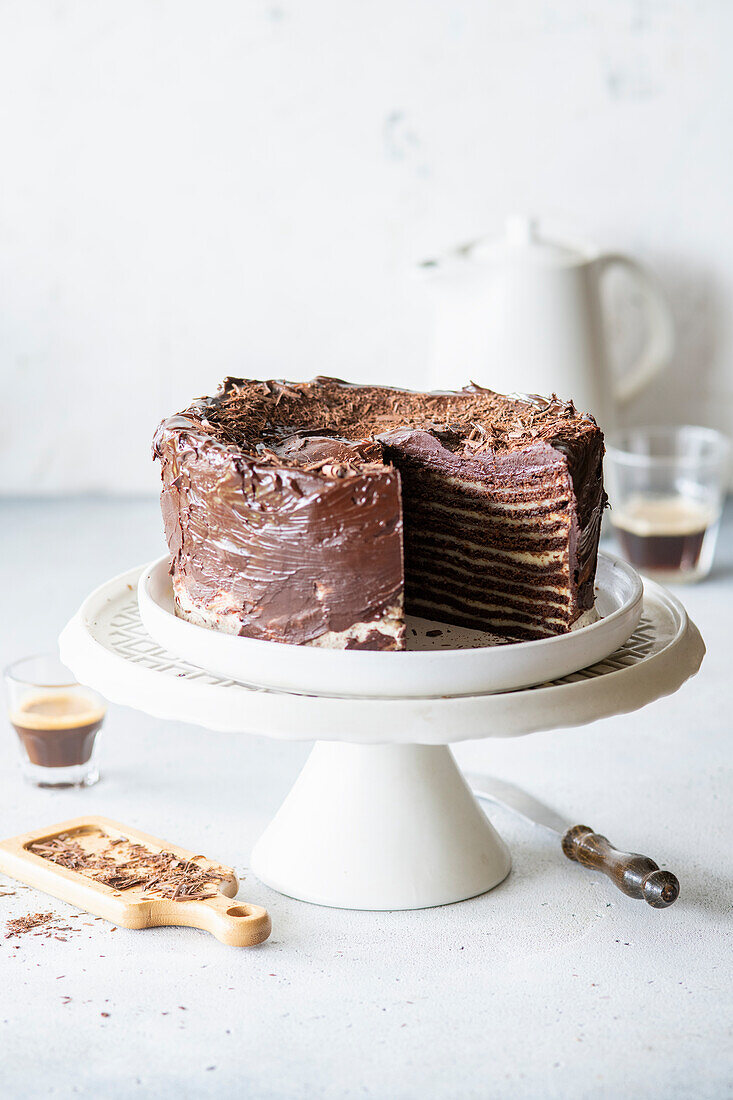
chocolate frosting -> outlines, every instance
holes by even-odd
[[[498,481],[510,487],[517,475],[556,482],[574,498],[570,553],[578,613],[593,603],[593,584],[601,512],[605,503],[601,477],[602,435],[593,418],[577,412],[571,402],[531,395],[502,396],[472,384],[459,392],[420,393],[375,386],[355,386],[336,379],[320,377],[305,383],[227,378],[215,397],[198,400],[183,412],[163,421],[155,434],[154,455],[161,460],[163,480],[162,506],[174,578],[184,578],[187,597],[221,616],[235,615],[248,636],[303,643],[359,623],[374,623],[400,601],[403,585],[403,528],[399,469],[413,461],[478,481]]]

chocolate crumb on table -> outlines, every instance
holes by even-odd
[[[7,931],[4,938],[9,938],[27,933],[42,926],[55,919],[55,914],[52,912],[38,912],[18,918],[8,920],[6,924]]]
[[[39,912],[11,919],[6,922],[6,939],[31,933],[35,936],[40,936],[46,939],[52,938],[64,942],[68,942],[68,936],[61,933],[78,933],[82,929],[61,922],[62,918],[52,912]]]

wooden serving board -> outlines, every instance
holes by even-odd
[[[103,817],[85,816],[40,829],[0,842],[0,870],[15,879],[123,927],[134,929],[162,926],[189,926],[207,930],[223,943],[234,946],[253,946],[266,940],[270,934],[271,922],[267,910],[259,906],[231,901],[238,889],[238,880],[233,870],[180,847]],[[153,858],[161,853],[173,853],[180,869],[213,873],[217,878],[205,888],[213,893],[213,897],[164,896],[176,890],[169,885],[156,888],[155,884],[125,886],[125,878],[136,878],[127,872],[144,849]],[[95,880],[83,862],[88,859],[99,861],[100,857],[114,868],[119,863],[120,874],[112,873],[113,885]],[[53,855],[60,845],[66,850],[69,844],[79,855],[79,870],[37,853],[40,848]]]

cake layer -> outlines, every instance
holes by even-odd
[[[425,394],[318,379],[306,384],[227,379],[216,398],[203,399],[159,426],[153,449],[162,466],[162,501],[178,613],[205,626],[278,641],[345,648],[404,648],[403,597],[407,612],[491,631],[509,639],[563,633],[591,607],[601,512],[605,502],[601,479],[602,435],[592,418],[577,413],[571,403],[531,396],[505,397],[472,385],[461,392]]]
[[[406,607],[412,613],[491,631],[509,638],[543,637],[566,631],[582,612],[581,595],[574,581],[577,563],[572,558],[572,541],[574,490],[563,454],[543,455],[543,461],[519,467],[498,457],[477,477],[466,460],[459,465],[454,454],[431,443],[429,461],[411,437],[395,444],[390,454],[402,477],[405,538]]]

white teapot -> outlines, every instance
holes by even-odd
[[[652,276],[629,257],[543,240],[532,219],[510,218],[503,238],[491,241],[481,240],[459,248],[444,258],[423,263],[420,269],[431,277],[436,296],[435,324],[430,380],[434,388],[456,388],[469,379],[503,393],[519,392],[551,394],[573,399],[579,410],[592,413],[606,431],[617,425],[619,408],[631,402],[670,361],[674,346],[674,326],[668,302]],[[610,371],[603,328],[600,287],[603,276],[613,267],[624,269],[637,285],[643,303],[647,328],[647,341],[635,366],[618,379]]]

